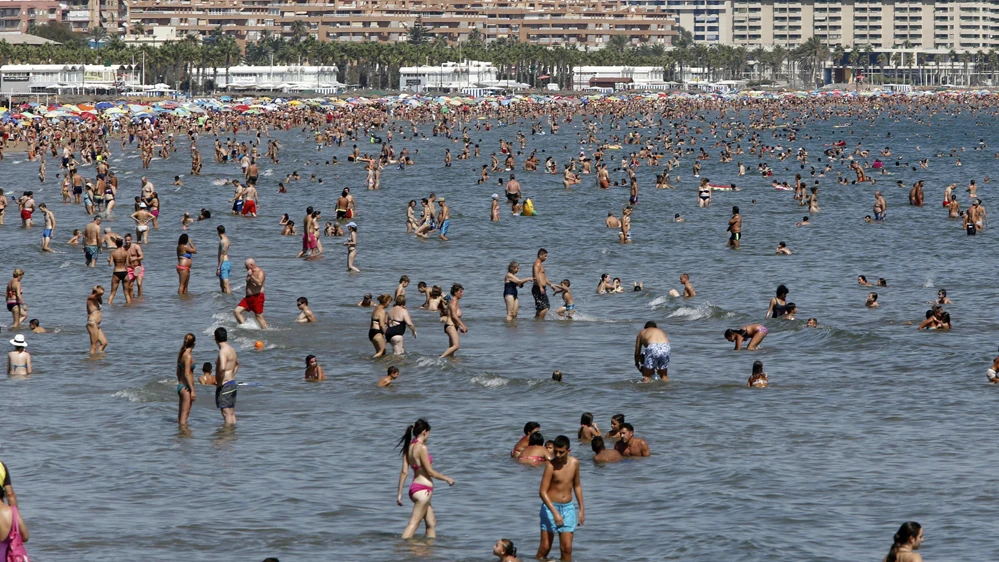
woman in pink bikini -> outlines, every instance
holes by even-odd
[[[399,444],[402,450],[403,459],[397,494],[397,505],[402,506],[402,493],[410,468],[414,470],[414,477],[409,490],[409,497],[414,504],[411,518],[402,535],[404,539],[412,538],[421,521],[425,522],[426,538],[436,538],[436,521],[431,503],[433,488],[432,479],[444,480],[452,487],[456,481],[434,470],[432,466],[432,458],[426,445],[430,432],[430,425],[422,418],[408,427]]]

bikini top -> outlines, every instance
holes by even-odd
[[[410,465],[413,470],[416,471],[421,470],[422,467],[418,465]],[[433,463],[432,457],[433,456],[428,453],[428,459],[431,464]],[[411,444],[417,442],[417,440],[412,440]]]
[[[181,253],[178,257],[189,259],[192,259],[193,255],[189,252],[186,253],[182,254]]]

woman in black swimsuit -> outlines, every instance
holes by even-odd
[[[510,321],[517,317],[519,310],[518,288],[522,288],[527,282],[532,282],[534,278],[520,279],[515,276],[520,269],[518,261],[511,261],[508,267],[508,271],[505,276],[504,289],[503,293],[507,311],[506,320]]]
[[[405,295],[400,295],[396,297],[394,305],[387,313],[387,327],[384,336],[392,346],[394,355],[402,355],[405,353],[404,348],[404,336],[407,326],[408,326],[415,340],[417,336],[416,330],[406,306],[406,299]]]
[[[377,305],[371,314],[371,321],[368,333],[368,338],[374,346],[376,352],[373,357],[377,358],[383,356],[386,351],[386,343],[385,330],[387,323],[386,307],[392,302],[392,297],[386,293],[378,297],[377,301]]]
[[[787,308],[786,299],[789,292],[785,285],[782,284],[777,287],[776,296],[770,300],[768,311],[766,316],[769,318],[778,318],[787,314]]]

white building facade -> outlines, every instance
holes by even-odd
[[[664,68],[660,66],[578,66],[573,68],[573,90],[584,90],[592,88],[603,90],[609,89],[620,90],[667,89],[669,84],[663,81],[664,77]]]
[[[139,86],[141,70],[137,65],[104,66],[100,65],[1,65],[0,70],[0,94],[34,94],[118,92],[119,93]]]
[[[205,78],[215,80],[218,88],[236,91],[276,91],[288,93],[313,91],[324,94],[335,93],[345,86],[337,80],[338,68],[334,66],[248,66],[240,65],[227,68],[206,69]]]
[[[496,86],[501,83],[497,80],[498,70],[492,63],[479,61],[465,61],[463,62],[448,62],[437,65],[425,65],[400,68],[400,89],[415,92],[420,92],[429,90],[438,91],[457,91],[470,88],[484,88]]]

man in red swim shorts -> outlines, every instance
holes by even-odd
[[[245,296],[234,310],[234,316],[239,324],[243,324],[245,320],[242,313],[247,310],[253,312],[256,320],[261,329],[265,329],[268,327],[263,315],[264,301],[265,303],[264,288],[266,274],[263,269],[256,265],[255,261],[252,258],[245,261],[245,265],[247,272],[246,281]]]

